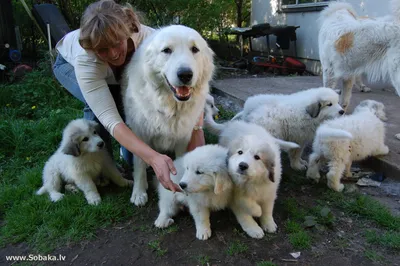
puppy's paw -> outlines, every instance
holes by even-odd
[[[254,207],[253,205],[251,211],[250,215],[254,217],[261,217],[262,213],[262,209],[261,208],[258,204],[254,204]]]
[[[136,205],[137,206],[143,206],[147,203],[148,199],[147,193],[144,191],[140,191],[134,190],[130,199],[130,202]]]
[[[303,171],[307,169],[307,162],[304,160],[300,160],[300,161],[292,163],[291,164],[291,168],[298,171]]]
[[[165,228],[173,224],[174,222],[175,221],[171,218],[164,216],[159,216],[156,220],[154,224],[157,228]]]
[[[249,236],[253,238],[260,239],[264,237],[264,232],[262,228],[258,226],[255,227],[247,228],[245,231]]]
[[[90,193],[92,194],[87,195],[86,200],[87,198],[88,204],[92,205],[96,205],[100,204],[101,200],[101,199],[100,195],[95,193]]]
[[[360,88],[360,92],[371,92],[372,91],[371,88],[368,87],[364,85],[363,84]]]
[[[400,133],[399,133],[395,135],[395,138],[398,140],[400,140]]]
[[[54,192],[50,194],[50,198],[52,202],[56,202],[60,200],[64,197],[64,194],[58,192]]]
[[[210,237],[212,233],[210,228],[205,227],[201,227],[196,230],[196,237],[200,240],[206,240]]]
[[[385,145],[380,149],[379,154],[382,155],[387,155],[389,152],[389,150],[388,146]]]
[[[277,230],[277,226],[273,218],[272,217],[266,221],[265,224],[262,225],[263,230],[269,233],[275,233]]]
[[[318,172],[316,173],[312,171],[307,171],[306,177],[316,183],[319,183],[320,177],[320,173]]]
[[[329,182],[328,180],[328,187],[329,187],[333,190],[338,192],[342,192],[344,189],[344,185],[341,183],[337,183]]]
[[[68,192],[74,193],[74,194],[79,192],[79,189],[73,184],[66,184],[64,188],[66,189],[64,190],[70,191]]]

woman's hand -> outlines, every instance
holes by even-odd
[[[150,165],[153,169],[159,181],[163,186],[165,188],[172,191],[173,192],[180,192],[182,191],[178,185],[172,182],[171,178],[170,177],[170,173],[176,175],[176,169],[171,158],[165,155],[157,153],[156,153],[150,158],[149,163]]]

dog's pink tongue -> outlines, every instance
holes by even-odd
[[[178,96],[183,97],[185,97],[189,95],[190,93],[190,87],[185,86],[181,86],[179,87],[174,87]]]

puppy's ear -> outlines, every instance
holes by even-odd
[[[269,171],[268,177],[271,182],[275,182],[275,178],[274,174],[275,172],[275,168],[274,170],[275,166],[274,163],[269,163],[271,164],[267,165],[268,173]]]
[[[316,103],[311,104],[306,107],[306,111],[312,118],[316,118],[319,114],[321,109],[321,104],[320,102],[316,102]]]
[[[266,145],[263,149],[263,154],[262,159],[263,157],[263,162],[268,171],[268,177],[271,182],[275,182],[275,175],[274,177],[275,170],[275,166],[274,162],[275,154],[268,144],[267,147]]]
[[[62,149],[62,151],[64,154],[71,155],[77,157],[80,155],[80,151],[79,144],[77,136],[74,135],[69,138],[68,143],[67,141]]]
[[[232,183],[230,181],[230,177],[225,173],[214,173],[215,178],[214,193],[214,194],[218,195],[224,191],[231,188],[232,187]]]

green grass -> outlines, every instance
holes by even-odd
[[[244,253],[248,250],[248,246],[244,243],[240,242],[241,241],[236,240],[229,246],[227,250],[227,254],[231,256],[239,254]]]
[[[168,250],[166,249],[161,248],[160,245],[160,241],[158,240],[153,240],[148,243],[148,245],[155,253],[156,251],[156,255],[159,257],[163,256]]]
[[[379,233],[375,231],[369,230],[365,233],[365,236],[368,242],[379,246],[383,246],[392,249],[399,251],[400,251],[400,233],[396,232],[389,232]]]
[[[295,249],[308,249],[312,246],[311,245],[312,240],[310,236],[306,231],[303,230],[298,232],[289,234],[289,240],[292,245]]]
[[[210,260],[209,256],[205,255],[199,255],[197,258],[198,265],[208,265],[210,261]]]
[[[69,121],[76,118],[82,117],[83,104],[74,98],[52,78],[52,74],[45,70],[33,71],[21,82],[4,85],[0,85],[0,138],[3,142],[0,146],[0,216],[3,224],[0,230],[0,244],[26,242],[30,244],[33,249],[42,252],[49,251],[63,244],[77,241],[94,236],[97,230],[133,216],[135,209],[129,202],[130,190],[117,188],[113,195],[100,191],[102,198],[102,203],[98,206],[89,206],[81,193],[75,195],[68,192],[62,201],[55,203],[50,202],[48,196],[36,196],[35,192],[42,184],[42,171],[44,164],[49,157],[57,148],[61,139],[62,130]]]
[[[259,261],[261,262],[257,262],[256,265],[257,266],[276,266],[276,264],[275,264],[270,261]]]
[[[384,263],[386,261],[384,256],[380,254],[375,251],[371,250],[366,250],[364,253],[365,256],[373,262],[378,263]]]

